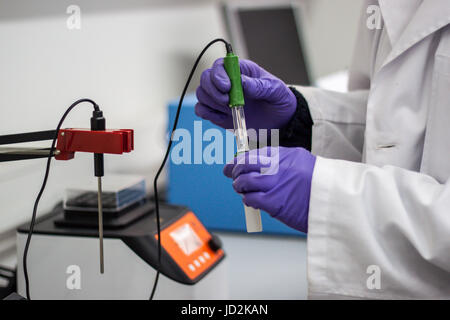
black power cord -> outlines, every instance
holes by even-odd
[[[34,204],[33,212],[26,243],[23,256],[23,267],[25,282],[27,300],[31,300],[30,291],[29,278],[27,266],[27,257],[36,220],[38,205],[46,186],[49,174],[51,161],[54,155],[55,147],[59,132],[63,123],[65,119],[72,109],[81,103],[86,102],[91,103],[93,106],[95,111],[100,111],[99,107],[94,101],[90,99],[84,98],[76,101],[67,109],[58,123],[47,160],[46,169],[43,182]]]
[[[153,300],[156,290],[159,278],[161,266],[161,232],[159,208],[159,201],[157,187],[157,181],[167,161],[172,144],[172,140],[174,132],[176,129],[181,109],[185,95],[196,69],[202,57],[209,48],[214,44],[218,42],[221,42],[225,44],[227,52],[232,52],[231,45],[223,39],[217,38],[208,43],[201,52],[197,58],[191,70],[179,101],[175,118],[169,141],[164,158],[159,169],[154,179],[154,190],[155,206],[158,240],[158,266],[150,298],[150,300]],[[81,103],[87,102],[92,104],[95,112],[100,112],[99,106],[91,99],[84,98],[76,101],[67,109],[58,123],[47,160],[46,169],[43,182],[34,204],[33,212],[26,243],[23,256],[23,267],[27,299],[31,301],[30,290],[30,284],[27,266],[27,258],[36,220],[37,211],[39,203],[45,189],[48,179],[52,157],[54,156],[55,147],[59,132],[65,119],[72,109]]]
[[[208,43],[201,52],[197,58],[191,70],[181,95],[177,109],[176,114],[170,136],[169,141],[164,158],[160,166],[154,179],[154,191],[155,207],[157,227],[158,243],[158,266],[157,271],[154,282],[153,288],[151,293],[150,300],[153,300],[156,290],[159,278],[161,266],[161,238],[159,206],[159,201],[157,187],[157,181],[167,161],[170,151],[172,144],[174,132],[176,129],[181,109],[185,95],[193,76],[198,65],[201,59],[204,54],[214,43],[221,42],[225,44],[227,52],[232,52],[231,46],[228,42],[221,38],[217,38]]]

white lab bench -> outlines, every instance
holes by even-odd
[[[287,236],[279,236],[260,234],[251,234],[220,232],[215,232],[220,236],[227,256],[225,260],[228,272],[229,299],[307,299],[306,259],[306,238]]]
[[[227,290],[229,299],[307,299],[306,260],[306,239],[298,237],[224,232],[215,232],[221,239],[227,255],[223,262],[225,267],[228,286]],[[10,254],[2,255],[1,264],[12,267],[16,264],[15,250],[8,250]]]

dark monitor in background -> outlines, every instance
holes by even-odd
[[[299,16],[297,7],[289,3],[274,4],[269,6],[263,6],[249,3],[245,5],[237,4],[228,4],[224,5],[223,10],[228,33],[235,49],[235,53],[242,57],[254,61],[267,70],[289,84],[310,85],[311,81],[306,61],[305,52],[298,26],[298,20]]]

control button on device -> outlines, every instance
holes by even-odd
[[[209,256],[208,252],[204,252],[203,254],[206,259],[210,259],[210,254]]]
[[[203,256],[199,256],[198,259],[199,259],[201,263],[205,263],[206,261],[204,257]]]
[[[195,271],[196,268],[191,264],[188,265],[188,266],[191,271]]]
[[[198,260],[194,260],[194,262],[195,266],[200,267],[200,264]]]
[[[210,235],[212,236],[211,238],[208,242],[208,246],[215,252],[222,248],[222,243],[220,239],[217,235],[213,234]]]

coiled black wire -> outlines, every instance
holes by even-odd
[[[191,70],[181,95],[177,109],[176,114],[170,136],[168,145],[161,165],[158,170],[153,183],[154,189],[155,207],[157,227],[158,241],[158,266],[157,271],[154,282],[153,288],[151,293],[150,300],[153,300],[156,290],[160,274],[161,264],[161,238],[160,225],[159,202],[157,186],[157,182],[160,175],[163,170],[168,158],[172,144],[174,132],[176,129],[181,109],[185,95],[193,76],[198,65],[202,57],[207,50],[214,44],[218,42],[222,42],[226,45],[227,52],[231,52],[231,46],[228,42],[221,38],[217,38],[208,43],[201,52],[197,58]]]
[[[27,299],[31,301],[30,290],[30,283],[27,266],[27,258],[36,220],[37,211],[39,203],[46,186],[49,174],[52,157],[54,156],[55,147],[59,132],[63,123],[65,119],[72,109],[81,103],[86,102],[91,103],[96,111],[100,110],[98,105],[91,99],[84,98],[76,101],[67,109],[61,118],[56,128],[55,135],[52,141],[52,143],[47,160],[46,169],[43,182],[41,186],[40,190],[35,201],[31,220],[23,256],[23,269],[25,281],[26,295]]]

